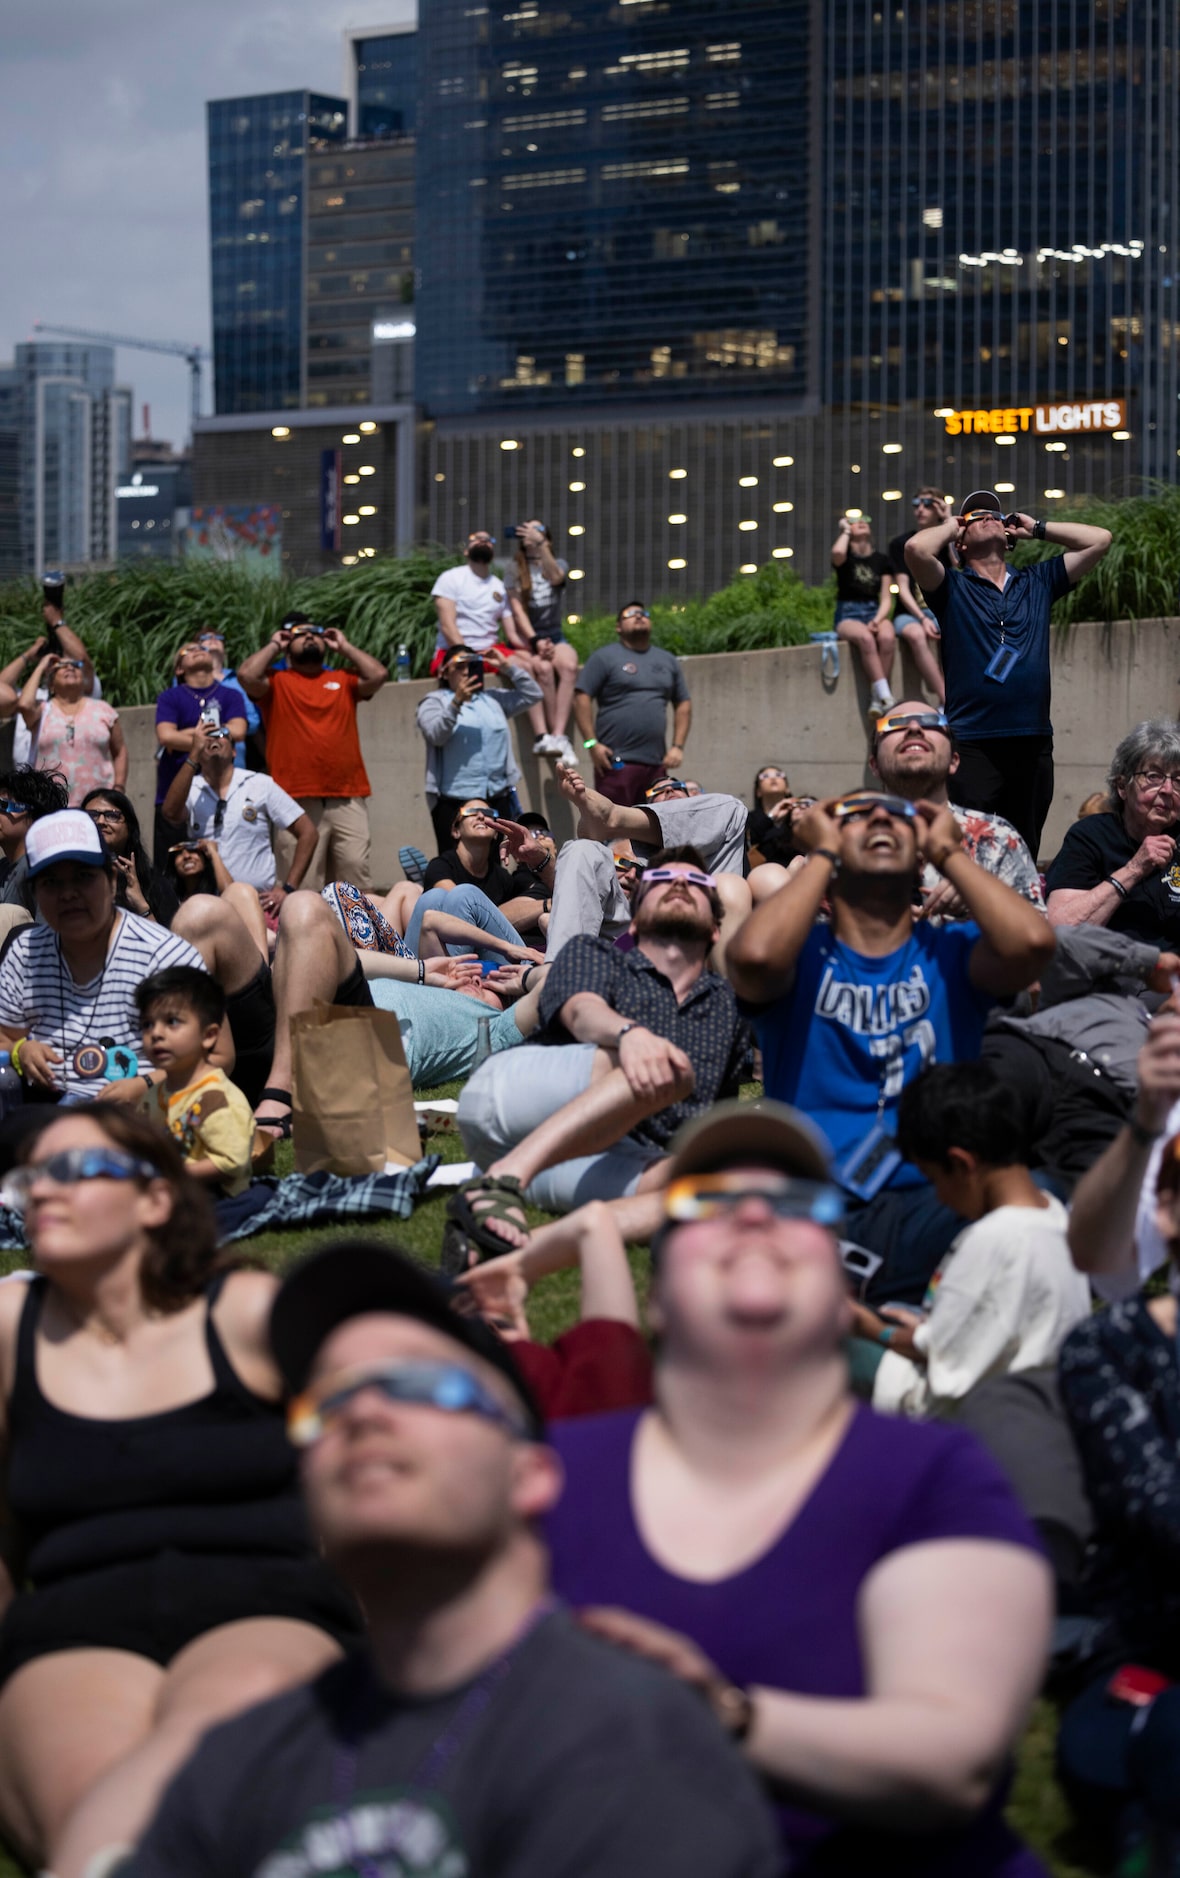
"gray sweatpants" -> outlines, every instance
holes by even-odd
[[[558,856],[546,953],[551,960],[571,936],[580,933],[616,938],[630,923],[630,905],[619,884],[611,850],[601,842],[579,839],[566,843]],[[710,871],[742,874],[744,870],[744,838],[748,811],[738,798],[723,794],[707,794],[644,807],[658,820],[663,846],[695,845]]]

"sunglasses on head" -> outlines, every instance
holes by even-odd
[[[912,822],[916,820],[916,810],[913,804],[897,796],[884,794],[859,794],[844,799],[835,805],[832,812],[836,820],[843,821],[869,816],[882,809],[891,816],[904,819]]]
[[[937,730],[949,735],[948,721],[943,711],[932,711],[919,713],[901,714],[894,713],[879,719],[874,730],[878,741],[884,736],[912,727]]]
[[[365,1390],[377,1390],[388,1402],[430,1407],[447,1414],[468,1413],[502,1427],[519,1438],[529,1435],[523,1418],[512,1415],[478,1377],[459,1365],[425,1362],[392,1361],[353,1370],[331,1378],[293,1398],[287,1410],[287,1433],[295,1447],[309,1448],[327,1433],[354,1399]]]
[[[712,1219],[729,1212],[749,1197],[763,1200],[779,1219],[806,1219],[826,1227],[839,1226],[845,1213],[840,1189],[830,1184],[788,1174],[752,1182],[749,1174],[742,1172],[686,1176],[670,1184],[665,1193],[664,1210],[666,1219],[680,1223]]]
[[[5,1178],[2,1191],[6,1203],[18,1209],[26,1205],[31,1189],[40,1180],[47,1179],[59,1185],[72,1185],[82,1181],[102,1178],[124,1181],[157,1178],[160,1171],[151,1164],[112,1147],[75,1147],[58,1152],[41,1161],[13,1169]]]
[[[678,882],[697,887],[708,893],[715,889],[716,881],[714,876],[692,867],[680,869],[672,867],[649,867],[644,871],[641,884],[644,889],[659,883]]]

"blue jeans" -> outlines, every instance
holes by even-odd
[[[417,901],[405,934],[405,943],[414,953],[418,954],[422,920],[425,912],[434,908],[463,919],[489,933],[514,945],[522,944],[521,937],[482,891],[466,883],[452,889],[435,888],[423,893]],[[448,944],[447,951],[452,955],[460,955],[474,949],[479,957],[499,963],[505,962],[502,953],[492,948],[471,947],[461,944]]]

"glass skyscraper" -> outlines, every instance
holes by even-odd
[[[419,26],[418,399],[433,415],[740,397],[803,396],[815,367],[807,256],[814,174],[808,63],[811,7],[806,0],[686,0],[673,9],[657,0],[588,0],[557,12],[545,0],[472,8],[460,0],[432,0]]]
[[[217,413],[243,413],[296,408],[301,404],[302,330],[304,267],[305,160],[307,153],[346,140],[348,104],[342,99],[301,91],[217,101],[207,105],[215,407]]]
[[[418,94],[417,35],[413,30],[367,33],[354,32],[351,38],[355,111],[354,133],[357,137],[383,139],[413,134],[416,127]]]

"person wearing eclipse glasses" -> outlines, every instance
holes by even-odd
[[[458,1315],[441,1285],[409,1257],[375,1241],[353,1240],[322,1249],[287,1276],[269,1320],[274,1358],[292,1396],[287,1425],[327,1564],[364,1602],[367,1646],[314,1680],[206,1736],[117,1878],[243,1878],[268,1872],[432,1873],[579,1874],[581,1878],[636,1878],[669,1870],[685,1878],[775,1878],[782,1863],[757,1782],[697,1696],[654,1668],[589,1636],[553,1594],[541,1522],[562,1491],[562,1478],[534,1397],[503,1342],[477,1318]]]
[[[959,743],[958,799],[965,807],[1001,814],[1016,827],[1037,860],[1041,833],[1053,799],[1054,783],[1049,626],[1052,605],[1099,563],[1112,543],[1108,530],[1081,523],[1039,520],[1020,511],[1005,514],[998,494],[985,488],[966,496],[957,514],[916,532],[905,545],[905,560],[941,630],[947,716]],[[1017,542],[1036,539],[1061,546],[1065,553],[1021,568],[1008,567],[1007,556]],[[948,569],[939,555],[952,544],[962,565]]]
[[[795,839],[808,858],[779,892],[757,906],[730,943],[726,970],[759,1034],[767,1095],[799,1105],[821,1126],[832,1148],[835,1176],[848,1200],[849,1238],[885,1261],[870,1284],[868,1297],[918,1303],[931,1273],[961,1224],[896,1147],[897,1110],[902,1091],[927,1063],[972,1060],[980,1055],[985,1018],[994,1001],[1024,989],[1040,976],[1055,952],[1055,935],[1044,914],[968,857],[958,821],[949,805],[868,792],[817,802],[796,820]],[[969,919],[943,925],[915,917],[914,902],[922,865],[932,866],[963,903]],[[830,925],[818,919],[825,898],[831,905]]]
[[[658,852],[630,891],[632,950],[622,951],[608,938],[582,933],[569,940],[553,961],[541,992],[537,1039],[507,1054],[488,1059],[472,1076],[461,1094],[457,1119],[466,1150],[483,1172],[451,1197],[443,1249],[444,1267],[466,1269],[471,1254],[491,1256],[521,1244],[528,1232],[525,1202],[565,1214],[593,1199],[613,1200],[662,1186],[667,1145],[678,1126],[720,1097],[737,1093],[750,1061],[750,1038],[727,981],[706,967],[724,913],[715,881],[694,849],[681,847]]]

